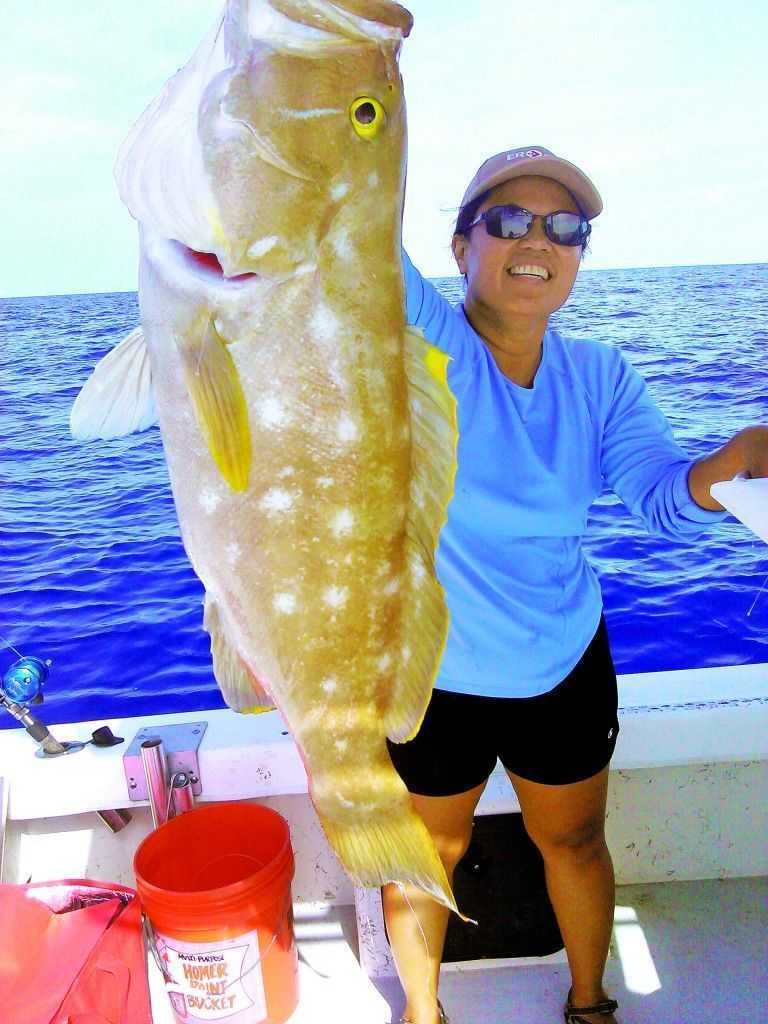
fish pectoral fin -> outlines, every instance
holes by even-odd
[[[420,331],[410,326],[406,328],[405,348],[411,420],[412,468],[406,554],[407,571],[402,593],[402,616],[400,630],[400,662],[393,674],[394,679],[385,721],[386,733],[393,742],[403,742],[412,738],[418,730],[429,702],[447,637],[449,618],[443,590],[435,575],[435,558],[440,532],[447,518],[447,508],[453,494],[458,436],[456,401],[448,385],[447,374],[448,357],[426,341]]]
[[[204,603],[204,627],[211,637],[211,649],[214,674],[228,706],[237,712],[255,714],[265,711],[272,710],[275,706],[263,683],[258,680],[238,654],[228,637],[222,619],[218,603],[206,592]]]
[[[191,398],[195,415],[209,451],[218,469],[233,491],[243,491],[247,488],[251,462],[252,448],[246,401],[237,368],[226,343],[217,330],[211,318],[196,342],[183,348],[185,364],[185,382]]]
[[[70,413],[70,428],[72,436],[79,440],[112,439],[145,430],[158,422],[153,391],[150,361],[142,327],[137,327],[105,356],[98,363],[77,397]]]

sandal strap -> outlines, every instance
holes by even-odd
[[[439,999],[437,1001],[438,1009],[440,1020],[440,1024],[450,1024],[449,1020],[445,1012]],[[401,1017],[400,1024],[414,1024],[407,1018]]]
[[[565,1008],[565,1016],[566,1024],[589,1024],[589,1022],[583,1020],[578,1016],[581,1014],[593,1014],[598,1013],[602,1015],[608,1015],[615,1012],[618,1008],[618,1001],[611,999],[607,999],[591,1006],[583,1007],[576,1007],[567,1002]]]

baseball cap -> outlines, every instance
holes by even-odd
[[[528,175],[543,176],[557,181],[572,194],[583,214],[590,220],[597,216],[603,209],[602,199],[590,179],[575,165],[557,156],[544,147],[534,146],[503,151],[489,158],[481,165],[468,187],[461,202],[462,207],[479,195],[513,178]]]

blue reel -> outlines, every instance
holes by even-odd
[[[40,704],[43,700],[43,685],[49,674],[48,667],[50,663],[34,657],[22,657],[17,661],[5,672],[2,682],[1,694],[9,701],[25,707],[31,705]]]

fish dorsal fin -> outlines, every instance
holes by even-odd
[[[292,21],[354,42],[369,42],[373,39],[385,39],[390,38],[400,40],[410,32],[413,21],[412,16],[399,5],[378,0],[351,0],[337,3],[326,0],[268,0],[269,6]]]
[[[226,632],[218,604],[207,592],[204,601],[204,617],[203,624],[211,639],[211,650],[214,674],[227,704],[234,710],[241,713],[259,713],[274,708],[274,703],[263,685],[252,673],[237,653]]]
[[[150,362],[142,327],[137,327],[99,362],[78,395],[70,414],[70,427],[73,437],[79,440],[112,439],[145,430],[158,422],[153,393]]]
[[[204,329],[194,341],[187,340],[181,351],[185,362],[185,381],[192,400],[195,415],[210,453],[223,477],[234,491],[243,491],[247,488],[251,459],[251,440],[246,401],[236,366],[225,341],[217,330],[211,317]]]
[[[447,508],[453,494],[458,436],[456,401],[447,383],[448,357],[426,341],[419,329],[407,327],[405,348],[411,418],[412,471],[407,541],[407,573],[403,593],[399,664],[386,718],[387,735],[395,742],[407,741],[418,731],[429,701],[448,633],[448,613],[443,591],[435,575],[435,558],[440,532],[447,518]]]

